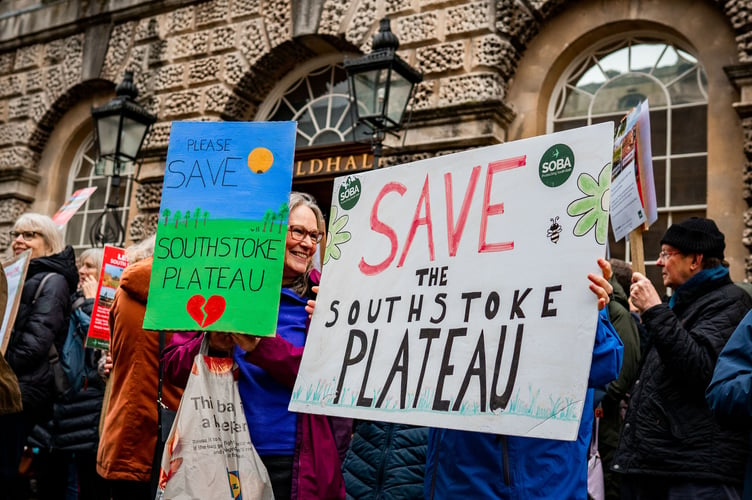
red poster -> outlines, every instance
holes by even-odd
[[[110,333],[109,324],[109,311],[113,301],[116,289],[118,288],[123,269],[128,265],[124,249],[112,246],[105,245],[102,266],[93,310],[86,343],[87,347],[109,350]]]

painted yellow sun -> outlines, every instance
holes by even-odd
[[[274,160],[273,154],[269,149],[262,147],[257,147],[248,154],[248,168],[253,172],[259,174],[265,173],[272,165]]]

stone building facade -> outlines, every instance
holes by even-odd
[[[657,156],[660,221],[645,237],[648,261],[657,255],[658,238],[669,222],[701,213],[715,219],[727,236],[727,254],[735,280],[752,277],[752,69],[752,2],[745,0],[177,0],[63,1],[7,0],[0,3],[0,248],[9,246],[8,229],[19,214],[29,210],[52,214],[68,198],[81,174],[82,145],[92,139],[91,108],[110,100],[126,69],[134,72],[140,103],[159,118],[142,149],[143,163],[137,181],[126,190],[128,241],[137,241],[155,230],[170,127],[173,120],[273,120],[283,96],[306,74],[367,52],[381,17],[388,16],[401,43],[399,55],[425,76],[416,91],[403,137],[388,137],[384,161],[387,165],[542,134],[619,115],[628,99],[600,114],[586,107],[568,109],[568,92],[612,85],[611,90],[628,98],[629,80],[615,78],[619,70],[606,67],[621,55],[630,54],[629,69],[642,71],[660,102],[663,88],[670,104],[657,104],[667,118],[656,120],[654,146],[663,147]],[[334,156],[357,158],[364,149],[346,138],[318,149],[309,144],[299,148],[299,163],[293,187],[315,191],[323,205],[337,167]],[[672,94],[674,81],[636,66],[630,58],[662,47],[679,55],[671,68],[695,68],[683,91]],[[585,79],[594,68],[601,68],[603,79]],[[596,90],[590,98],[603,101],[607,93]],[[614,245],[614,256],[627,251],[621,243]],[[370,167],[367,156],[355,170]],[[317,153],[329,159],[310,164]]]

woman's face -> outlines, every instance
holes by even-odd
[[[286,243],[283,272],[283,284],[288,284],[304,273],[307,269],[316,250],[317,245],[317,241],[310,236],[311,233],[317,233],[318,229],[317,220],[314,212],[308,207],[304,205],[299,205],[290,212],[288,219],[288,231],[286,237]],[[308,233],[299,241],[293,238],[290,230],[294,225]]]
[[[31,259],[44,256],[48,254],[49,250],[45,241],[41,233],[24,228],[17,227],[11,232],[12,242],[12,248],[14,255],[18,255],[26,250],[31,249]]]
[[[85,257],[78,267],[79,283],[83,283],[88,276],[97,280],[97,274],[98,270],[96,267],[94,260],[90,257]]]

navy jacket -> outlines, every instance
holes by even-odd
[[[733,419],[728,423],[739,425],[743,428],[752,429],[752,310],[745,317],[733,333],[720,355],[710,384],[706,392],[706,401],[715,415],[722,419]],[[752,455],[747,458],[747,467],[745,477],[744,500],[752,499]]]
[[[374,421],[362,421],[357,425],[343,464],[343,471],[347,498],[363,500],[388,499],[422,499],[428,432],[428,428],[399,424]]]

